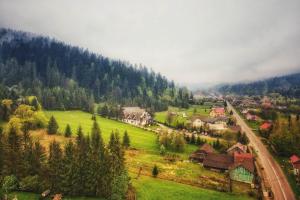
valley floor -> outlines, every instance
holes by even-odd
[[[237,184],[233,184],[233,193],[221,192],[216,190],[223,190],[228,188],[228,182],[225,174],[207,170],[200,165],[188,161],[188,156],[198,147],[194,145],[186,145],[186,150],[182,153],[176,153],[178,159],[174,162],[169,161],[159,154],[159,146],[157,143],[157,137],[156,133],[149,131],[120,122],[97,116],[97,121],[100,126],[104,140],[107,142],[112,131],[118,130],[121,138],[126,129],[131,139],[131,149],[126,151],[126,164],[134,187],[136,188],[138,199],[145,200],[157,200],[162,199],[179,200],[183,198],[187,200],[200,199],[208,200],[219,199],[230,199],[235,200],[246,199],[252,199],[247,194],[251,190],[249,185]],[[45,130],[39,130],[31,132],[33,137],[40,140],[43,145],[48,146],[51,140],[55,140],[61,143],[64,143],[69,140],[62,135],[67,124],[71,126],[74,137],[78,126],[81,125],[85,134],[89,133],[93,123],[91,114],[79,111],[45,111],[47,117],[54,116],[59,124],[60,135],[48,135]],[[36,195],[29,193],[17,193],[19,200],[33,199]],[[158,166],[159,170],[158,178],[153,178],[151,174],[154,164]],[[68,200],[95,200],[92,198],[64,198]],[[140,170],[140,177],[136,177]]]

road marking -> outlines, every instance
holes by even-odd
[[[245,129],[248,129],[245,131],[247,135],[247,131],[251,137],[250,138],[250,143],[252,138],[253,142],[253,145],[256,146],[256,149],[259,149],[259,145],[258,145],[260,141],[259,141],[257,137],[249,127],[246,123],[236,111],[233,106],[230,105],[231,109],[232,111],[233,109],[236,118],[238,118],[237,122],[238,121],[240,121],[241,125],[243,125]],[[267,156],[266,157],[266,161],[267,159],[268,163],[271,167],[276,177],[276,179],[279,184],[279,186],[284,198],[284,200],[288,200],[284,191],[278,175],[272,164]],[[259,154],[260,156],[258,157],[263,157],[263,156]]]
[[[279,177],[276,171],[270,161],[268,157],[267,160],[273,171],[276,177],[277,181],[279,184],[280,188],[285,200],[287,200],[287,198],[282,188],[281,182],[279,181]]]

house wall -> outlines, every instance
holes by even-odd
[[[253,181],[254,175],[243,167],[238,167],[230,171],[230,177],[233,181],[234,180],[247,183],[252,183]]]

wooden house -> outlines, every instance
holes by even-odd
[[[233,153],[247,153],[247,146],[242,144],[238,142],[239,143],[237,143],[229,148],[227,151],[228,154],[233,155],[235,154]]]
[[[230,165],[230,171],[229,173],[232,180],[238,181],[246,183],[253,183],[254,177],[255,167],[254,162],[254,158],[252,154],[248,153],[236,153],[238,152],[234,153],[234,163],[231,167]]]
[[[123,121],[126,123],[132,124],[138,126],[145,126],[150,124],[154,121],[153,120],[151,116],[146,110],[139,107],[123,107],[123,117],[122,121]]]
[[[213,147],[210,145],[206,143],[204,144],[203,144],[201,148],[192,153],[189,158],[191,161],[198,162],[203,162],[204,158],[210,153],[213,153],[214,151]]]
[[[234,163],[233,156],[226,154],[209,153],[204,159],[203,162],[203,166],[206,168],[213,170],[220,171],[225,172],[223,171],[228,171],[230,167]]]

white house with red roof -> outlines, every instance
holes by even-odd
[[[224,117],[225,115],[225,108],[223,107],[216,107],[212,108],[212,109],[210,113],[210,116],[213,117]]]

